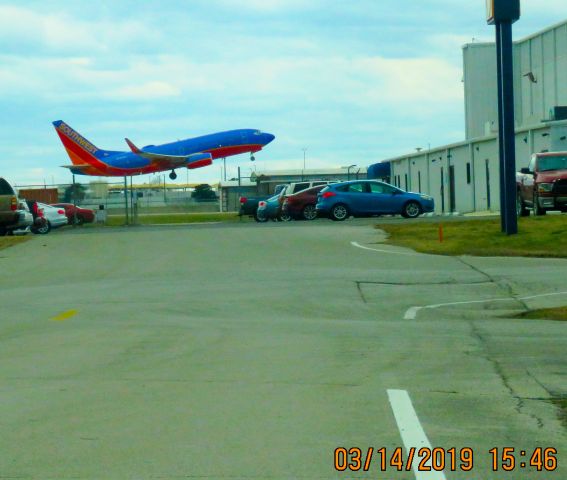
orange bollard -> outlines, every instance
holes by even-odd
[[[442,224],[439,224],[439,232],[438,230],[439,236],[439,242],[442,243],[443,241],[443,229]]]

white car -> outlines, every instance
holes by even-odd
[[[47,221],[45,225],[37,228],[33,231],[36,233],[43,234],[47,234],[51,229],[63,226],[68,224],[68,220],[64,209],[59,207],[54,207],[43,203],[37,202],[38,210],[40,215],[44,217]]]

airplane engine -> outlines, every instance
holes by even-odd
[[[205,158],[207,159],[198,160],[187,164],[187,168],[190,169],[194,169],[208,166],[212,164],[213,160],[210,158]]]
[[[208,166],[212,164],[212,155],[209,153],[196,153],[198,154],[193,154],[187,157],[187,169],[194,169],[203,167]]]

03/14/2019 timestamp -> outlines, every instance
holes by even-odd
[[[381,471],[409,471],[413,469],[419,471],[472,471],[475,466],[475,451],[471,448],[430,448],[426,447],[420,448],[411,447],[406,449],[398,447],[392,449],[368,447],[363,449],[356,447],[337,447],[334,452],[334,468],[338,471],[369,471],[373,469]],[[550,472],[556,470],[558,465],[557,457],[558,453],[557,449],[550,447],[540,447],[530,450],[519,450],[512,447],[493,448],[481,454],[489,456],[492,471],[517,471],[527,469]]]

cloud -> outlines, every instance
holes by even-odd
[[[247,0],[243,2],[242,0],[218,0],[219,4],[233,11],[236,10],[245,10],[254,12],[271,13],[301,9],[312,9],[320,2],[317,0],[311,0],[307,2],[303,0]]]
[[[166,82],[160,81],[150,81],[141,85],[125,86],[113,92],[111,96],[115,96],[119,98],[134,100],[146,100],[157,99],[167,97],[176,97],[180,95],[180,89]]]
[[[27,8],[8,5],[0,5],[0,40],[3,44],[4,52],[40,51],[53,52],[78,52],[94,54],[111,52],[120,48],[129,47],[135,50],[142,48],[146,49],[157,41],[155,30],[148,29],[141,23],[130,20],[99,21],[78,19],[64,12],[51,12],[47,13]]]

